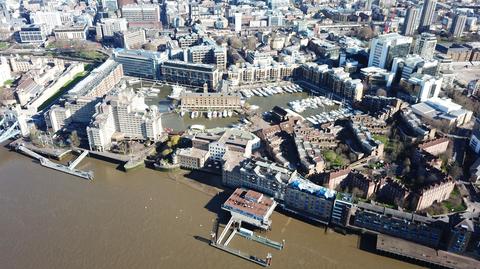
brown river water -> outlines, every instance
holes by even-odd
[[[28,157],[0,148],[0,269],[55,268],[198,268],[262,268],[250,262],[209,246],[207,242],[222,201],[227,197],[228,192],[217,188],[219,180],[209,175],[201,174],[183,176],[186,172],[167,173],[142,168],[126,173],[116,169],[117,165],[89,158],[83,161],[77,168],[95,170],[95,180],[91,182],[41,167]],[[359,240],[357,235],[343,235],[276,212],[272,216],[273,221],[272,230],[264,235],[276,241],[286,240],[286,245],[282,251],[271,249],[236,236],[230,246],[263,258],[269,252],[273,255],[272,268],[420,268],[414,265],[358,249]],[[225,220],[226,214],[220,213]]]

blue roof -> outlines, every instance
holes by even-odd
[[[336,196],[336,191],[327,188],[314,184],[314,183],[302,178],[295,178],[289,185],[289,186],[300,191],[315,195],[318,197],[322,197],[326,199],[332,199]]]

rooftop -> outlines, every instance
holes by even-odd
[[[312,194],[318,197],[322,197],[326,199],[333,199],[336,195],[336,191],[317,185],[307,180],[300,177],[297,177],[288,185],[293,188],[307,193]]]
[[[237,188],[231,196],[227,200],[223,205],[223,209],[230,211],[234,210],[235,211],[245,212],[245,213],[264,218],[268,218],[273,211],[272,206],[273,208],[276,206],[276,202],[271,198],[261,193],[252,190],[248,190],[241,188]]]
[[[398,255],[439,265],[447,268],[468,269],[476,269],[480,268],[480,262],[471,258],[440,250],[438,250],[404,240],[380,234],[377,237],[376,249],[379,250]]]

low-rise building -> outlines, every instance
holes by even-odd
[[[76,23],[78,24],[73,24],[58,26],[54,29],[54,33],[56,40],[87,40],[88,28],[86,23]]]
[[[317,173],[321,173],[325,168],[325,162],[322,156],[320,147],[317,145],[304,140],[300,138],[295,138],[295,144],[297,151],[298,156],[300,160],[300,166],[301,170],[305,172],[306,175],[311,175]]]
[[[454,253],[463,254],[467,249],[475,231],[476,226],[471,219],[464,219],[453,226],[448,237],[447,250]]]
[[[315,184],[307,180],[300,177],[297,177],[288,184],[285,195],[285,200],[284,205],[286,209],[313,220],[326,224],[330,223],[330,220],[335,199],[336,193],[335,191]]]
[[[455,186],[455,183],[453,179],[448,177],[443,178],[437,181],[422,187],[415,193],[414,202],[414,207],[416,211],[423,210],[429,207],[435,203],[439,203],[443,201],[448,199]],[[434,172],[430,170],[430,172]]]
[[[354,226],[370,230],[376,232],[401,238],[421,244],[436,248],[439,244],[442,237],[444,223],[435,219],[414,214],[391,209],[381,206],[360,202],[357,206],[354,221]]]
[[[410,107],[406,107],[401,109],[400,118],[402,123],[404,127],[401,127],[400,130],[405,137],[410,137],[414,140],[427,140],[435,138],[436,129],[429,126],[420,120]]]
[[[115,32],[113,37],[117,46],[118,47],[128,49],[138,49],[142,47],[142,45],[146,43],[146,37],[145,30],[143,29],[139,29],[137,30],[125,31],[119,32]]]
[[[402,101],[400,99],[392,97],[388,97],[372,95],[365,95],[362,100],[361,104],[362,108],[368,112],[368,114],[374,117],[385,121],[385,120],[389,119],[395,115],[400,109],[402,105]]]
[[[345,193],[337,192],[334,204],[332,209],[332,213],[330,223],[338,226],[345,227],[349,224],[352,212],[352,208],[355,207],[352,195]]]
[[[277,202],[272,198],[258,192],[241,188],[237,188],[234,192],[221,207],[225,210],[230,212],[233,219],[248,223],[266,230],[270,228],[272,222],[271,222],[270,218],[277,204]]]
[[[284,201],[287,185],[295,179],[299,177],[298,172],[287,169],[269,161],[263,160],[259,160],[232,158],[228,158],[223,165],[222,182],[226,186],[234,188],[242,187],[261,192],[275,198],[277,200]]]
[[[394,78],[394,73],[388,71],[388,70],[381,68],[373,66],[369,66],[371,67],[367,67],[360,69],[360,73],[362,81],[364,81],[368,87],[369,90],[374,90],[380,88],[388,88],[392,85]]]
[[[331,189],[337,189],[337,188],[349,175],[352,169],[346,168],[344,169],[343,169],[332,171],[327,174],[327,176],[325,184],[327,184],[328,188]]]
[[[406,205],[407,201],[410,196],[411,192],[409,188],[404,185],[398,180],[390,178],[384,179],[384,181],[377,194],[377,198],[382,201],[402,208]]]
[[[349,73],[345,72],[344,68],[329,68],[328,65],[319,65],[315,63],[308,63],[300,66],[297,76],[301,79],[319,87],[325,90],[330,91],[342,97],[344,97],[352,101],[361,101],[363,94],[363,85],[360,79],[352,79]]]
[[[113,60],[118,63],[122,65],[123,72],[125,75],[144,78],[151,79],[159,79],[161,71],[160,69],[161,63],[167,59],[167,55],[159,52],[155,52],[139,50],[115,49],[113,53]]]
[[[209,158],[210,158],[216,161],[221,161],[227,152],[235,152],[246,158],[250,157],[253,151],[259,148],[260,144],[260,139],[252,133],[238,129],[229,129],[217,128],[208,130],[205,132],[196,134],[192,140],[192,145],[193,147],[209,151]]]
[[[432,140],[423,143],[418,146],[418,150],[426,152],[434,156],[438,156],[443,153],[447,151],[449,144],[450,140],[445,137],[444,137]]]
[[[248,63],[244,63],[239,66],[234,65],[230,66],[227,73],[227,77],[229,81],[232,85],[240,85],[262,83],[269,82],[273,82],[280,81],[292,77],[293,73],[297,66],[296,64],[283,63],[279,62],[272,62],[271,64],[265,65],[255,65]]]
[[[186,148],[178,149],[176,152],[176,157],[178,158],[178,162],[180,166],[180,167],[190,169],[199,169],[203,167],[205,163],[208,159],[210,155],[208,150],[201,149],[192,147],[193,148]]]
[[[39,25],[31,24],[20,29],[19,34],[20,41],[23,43],[41,43],[45,42],[47,37],[46,32],[45,25]]]
[[[170,60],[164,62],[161,67],[161,72],[163,79],[169,82],[178,83],[195,86],[204,86],[206,83],[210,89],[216,89],[221,77],[219,71],[215,65],[209,64],[203,64],[191,63],[180,61],[174,60]]]
[[[354,137],[356,141],[359,146],[359,150],[355,150],[362,155],[362,153],[368,156],[374,156],[378,158],[383,158],[384,148],[384,144],[380,141],[375,139],[372,135],[368,128],[364,126],[360,123],[355,122],[351,122],[351,128],[353,132]],[[364,156],[359,156],[360,159]]]
[[[236,93],[213,93],[209,92],[205,93],[204,92],[200,93],[184,92],[180,97],[180,109],[187,111],[219,111],[239,109],[241,106],[241,98],[240,94]]]
[[[442,124],[446,124],[448,126],[459,126],[467,123],[472,119],[473,112],[462,108],[462,106],[455,103],[449,98],[432,98],[422,103],[416,104],[411,107],[413,112],[419,117],[425,121],[432,123]]]
[[[368,199],[376,192],[381,182],[377,182],[373,179],[362,173],[358,171],[353,170],[340,184],[341,188],[347,190],[352,193],[353,193],[357,196]]]

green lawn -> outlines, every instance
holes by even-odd
[[[437,215],[455,212],[461,212],[466,210],[467,209],[464,203],[463,202],[461,195],[456,186],[448,199],[440,203],[436,203],[426,210],[429,214],[433,215]]]
[[[45,108],[49,105],[59,97],[72,88],[79,82],[88,75],[88,72],[81,72],[83,73],[78,73],[73,79],[69,81],[62,87],[51,97],[42,104],[39,106],[38,110],[42,110]]]
[[[10,79],[11,80],[7,80],[4,82],[4,86],[11,86],[13,84],[14,80]]]
[[[323,154],[324,159],[333,167],[341,167],[345,165],[345,161],[341,156],[337,155],[334,151],[330,150],[326,151]]]
[[[448,212],[457,212],[466,210],[466,207],[463,202],[460,192],[457,187],[455,187],[450,195],[449,199],[446,200],[441,203],[450,211]]]
[[[107,57],[105,55],[97,51],[81,51],[77,53],[78,57],[79,57],[83,58],[97,61],[102,60],[103,60]]]
[[[9,48],[10,44],[7,42],[0,42],[0,50],[4,50],[8,48]]]
[[[374,139],[379,141],[386,145],[387,146],[389,142],[389,138],[387,136],[381,135],[373,135],[373,137]]]

